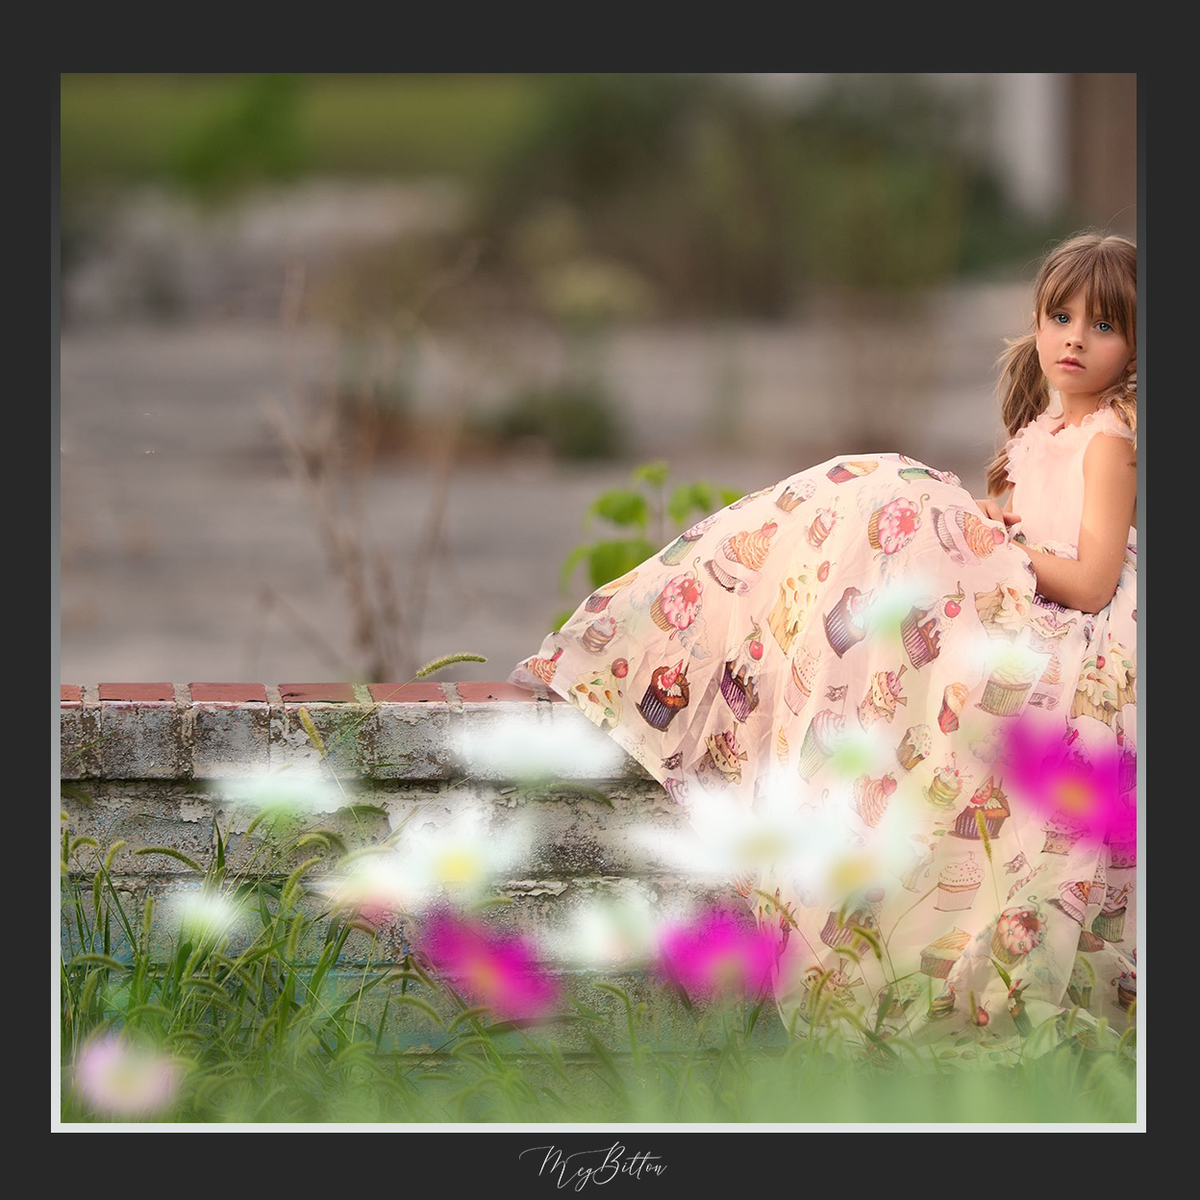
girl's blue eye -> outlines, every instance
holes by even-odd
[[[1109,322],[1101,320],[1103,321],[1096,322],[1107,327],[1106,331],[1110,331],[1114,328]],[[1055,320],[1060,316],[1067,317],[1069,318],[1068,314],[1061,312],[1053,314],[1052,319]]]

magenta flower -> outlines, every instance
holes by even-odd
[[[1086,844],[1097,845],[1104,841],[1112,829],[1128,824],[1132,815],[1132,804],[1122,796],[1120,786],[1122,748],[1116,744],[1087,752],[1077,730],[1047,729],[1023,716],[1012,721],[1004,733],[1002,755],[1007,773],[1006,779],[1034,809],[1051,822],[1071,827]]]
[[[426,924],[423,943],[425,953],[437,972],[453,980],[457,988],[473,1003],[488,1007],[500,1020],[515,1020],[540,1016],[554,1006],[558,998],[558,989],[537,968],[536,955],[531,946],[518,936],[494,936],[479,926],[465,922],[446,912],[433,914]]]
[[[178,1083],[178,1070],[171,1060],[141,1047],[134,1046],[117,1033],[111,1032],[87,1043],[77,1054],[73,1072],[74,1086],[84,1102],[100,1116],[134,1118],[152,1116],[166,1107],[174,1097]]]
[[[667,925],[659,934],[659,968],[666,977],[689,995],[709,997],[729,990],[757,996],[769,986],[777,956],[776,933],[770,926],[757,927],[726,912],[715,909],[690,924]]]

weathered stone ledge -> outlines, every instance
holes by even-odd
[[[322,754],[303,720],[306,715],[328,755],[323,769],[365,780],[502,780],[537,775],[576,780],[651,780],[646,770],[563,699],[545,688],[533,693],[502,682],[403,684],[110,684],[61,686],[61,773],[63,780],[215,780],[322,767]]]

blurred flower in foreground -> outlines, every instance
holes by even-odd
[[[810,849],[809,833],[803,814],[797,810],[795,790],[779,778],[766,787],[752,810],[741,808],[694,788],[688,801],[689,830],[679,833],[664,830],[661,825],[649,822],[633,831],[638,844],[679,871],[715,879],[754,875],[773,867],[785,871]]]
[[[403,858],[403,871],[414,898],[427,902],[443,892],[457,904],[466,904],[482,895],[508,867],[527,860],[530,838],[524,823],[514,822],[501,830],[493,830],[488,814],[479,809],[471,809],[458,814],[445,826],[412,828],[408,833]]]
[[[724,911],[716,910],[702,915],[691,923],[667,925],[660,933],[659,946],[660,968],[665,976],[691,996],[709,997],[731,991],[757,996],[769,985],[776,958],[775,934],[768,928],[760,929],[748,920],[743,921]]]
[[[295,817],[318,812],[333,812],[347,804],[346,797],[335,781],[313,771],[282,770],[261,773],[223,781],[222,792],[263,816],[281,818]]]
[[[601,897],[582,904],[574,911],[572,923],[561,934],[549,937],[555,957],[561,960],[594,967],[607,966],[650,960],[655,952],[655,916],[646,897],[639,895],[624,895],[615,897]]]
[[[437,972],[450,978],[470,1001],[490,1008],[501,1020],[515,1020],[542,1015],[556,1004],[558,989],[538,970],[535,952],[528,943],[516,936],[498,936],[442,910],[432,915],[425,924],[421,941],[423,951]]]
[[[227,895],[200,889],[171,897],[166,906],[168,917],[181,935],[194,941],[217,940],[231,929],[238,915],[238,908]]]
[[[1012,721],[1005,735],[1003,753],[1009,785],[1017,787],[1036,810],[1053,821],[1068,822],[1089,845],[1103,842],[1111,829],[1129,820],[1131,808],[1119,793],[1120,747],[1114,745],[1087,750],[1077,730],[1045,729],[1022,717]]]
[[[143,1047],[131,1045],[124,1037],[111,1032],[87,1042],[77,1055],[73,1073],[75,1088],[85,1103],[98,1114],[115,1117],[144,1117],[153,1115],[164,1109],[174,1097],[178,1083],[178,1069],[171,1060]]]
[[[325,882],[323,890],[335,907],[357,909],[361,917],[372,925],[381,926],[408,909],[416,899],[417,893],[404,871],[399,856],[393,852],[367,855],[354,861],[345,875],[332,877]]]

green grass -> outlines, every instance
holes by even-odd
[[[203,863],[165,845],[131,851],[161,872],[164,860],[188,867],[194,893],[212,902],[184,924],[163,922],[151,886],[114,875],[125,842],[108,845],[74,832],[63,811],[60,1000],[63,1121],[119,1119],[88,1104],[72,1070],[81,1052],[107,1033],[148,1048],[176,1073],[170,1100],[142,1117],[165,1122],[651,1122],[655,1123],[998,1122],[1131,1122],[1136,1120],[1135,1029],[1072,1035],[1074,1013],[1035,1029],[1026,1046],[1048,1042],[1052,1048],[994,1065],[965,1055],[951,1066],[895,1036],[885,1041],[865,1027],[862,1013],[833,1009],[815,1037],[786,1038],[768,997],[694,1006],[680,991],[655,982],[652,967],[628,988],[591,972],[566,980],[554,1015],[529,1022],[497,1020],[431,972],[408,917],[372,926],[352,907],[332,905],[317,880],[338,875],[363,855],[394,849],[404,835],[404,822],[384,835],[345,791],[346,807],[321,828],[285,799],[285,780],[237,835],[233,810],[214,820],[213,844]],[[332,748],[301,708],[301,722],[326,763]],[[471,656],[459,654],[425,665],[419,676]],[[88,805],[82,789],[64,784],[63,797]],[[520,785],[531,803],[540,789],[536,778]]]
[[[89,1108],[73,1086],[71,1062],[95,1035],[116,1030],[172,1058],[181,1080],[171,1104],[150,1119],[203,1122],[1011,1122],[1128,1122],[1136,1119],[1134,1067],[1129,1037],[1105,1050],[1087,1050],[1076,1038],[1016,1066],[945,1065],[879,1049],[852,1014],[831,1023],[820,1037],[775,1044],[760,1035],[775,1016],[769,1000],[700,1007],[664,987],[639,1002],[624,988],[593,978],[585,1003],[570,989],[556,1017],[529,1024],[496,1021],[425,970],[407,947],[346,911],[334,912],[304,880],[347,861],[346,842],[337,834],[266,816],[254,850],[219,827],[208,867],[191,862],[200,890],[224,897],[239,910],[235,926],[189,933],[163,929],[154,902],[134,895],[111,873],[120,843],[106,850],[63,832],[63,949],[61,974],[62,1118],[70,1122],[112,1119]]]
[[[506,152],[512,136],[525,120],[542,84],[541,77],[524,75],[313,75],[299,76],[293,120],[304,170],[322,174],[442,174],[472,179],[493,166]],[[61,165],[64,184],[77,186],[95,180],[130,181],[169,179],[180,148],[199,138],[243,102],[250,76],[223,74],[63,74],[61,81]]]

